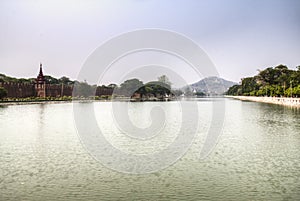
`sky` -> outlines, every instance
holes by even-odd
[[[300,64],[300,0],[294,0],[144,0],[54,0],[50,1],[28,0],[0,0],[0,73],[16,77],[36,77],[39,70],[39,63],[42,62],[45,74],[57,77],[65,76],[75,79],[89,56],[106,41],[118,35],[135,30],[149,28],[161,29],[173,31],[188,37],[196,43],[203,49],[214,64],[220,76],[228,80],[239,82],[241,78],[257,74],[257,70],[284,64],[293,69]],[[192,83],[197,81],[198,77],[194,76],[192,72],[188,73],[189,67],[182,64],[181,68],[177,68],[177,73],[182,75],[187,82]],[[141,62],[132,62],[139,59],[144,61],[149,55],[140,56],[137,54],[135,58],[127,58],[123,63],[123,72],[129,71],[129,66],[142,65]],[[118,68],[122,67],[115,65],[115,71],[111,71],[102,81],[106,84],[110,82],[118,82],[117,77]]]

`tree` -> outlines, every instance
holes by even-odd
[[[176,90],[172,90],[172,94],[176,96],[177,97],[182,95],[183,93],[183,91],[179,89],[174,89]]]
[[[86,82],[80,82],[76,81],[75,83],[74,90],[73,92],[75,96],[80,96],[87,97],[95,95],[95,86],[92,86],[90,85]]]
[[[8,93],[6,89],[2,87],[0,87],[0,99],[2,99],[7,96]]]
[[[28,79],[22,78],[18,79],[17,78],[17,83],[30,83],[32,82]]]
[[[295,94],[293,89],[300,85],[300,66],[295,70],[290,70],[287,66],[283,65],[279,65],[274,68],[270,67],[265,69],[266,70],[259,71],[258,75],[242,79],[241,85],[236,85],[229,88],[229,90],[225,93],[228,95],[235,95],[268,96],[288,96],[286,97],[296,96],[296,92]]]
[[[259,87],[256,81],[256,78],[254,77],[248,77],[243,79],[242,78],[242,82],[241,86],[242,84],[241,88],[242,86],[242,91],[245,95],[246,92],[249,96],[250,92],[257,90]]]
[[[274,68],[276,70],[285,71],[283,70],[288,70],[288,67],[282,64],[279,65]]]
[[[47,75],[45,77],[44,75],[46,83],[49,84],[59,84],[59,80],[51,76]]]
[[[160,82],[171,86],[171,83],[169,79],[166,75],[161,75],[163,76],[158,77],[158,82]]]
[[[226,95],[242,95],[240,94],[241,90],[241,85],[232,85],[234,86],[230,87],[226,93]]]
[[[62,84],[67,85],[75,83],[72,81],[67,77],[64,76],[59,79],[58,80],[59,83]]]
[[[133,79],[127,80],[123,82],[120,86],[119,93],[121,93],[121,95],[126,95],[124,96],[131,97],[136,91],[137,93],[139,89],[140,89],[141,90],[140,88],[144,86],[142,81],[139,80],[135,78]]]
[[[193,94],[192,90],[188,85],[184,90],[184,96],[189,97],[187,96],[192,96]]]
[[[300,85],[296,86],[298,87],[294,87],[292,92],[294,96],[299,97],[300,97]]]
[[[194,94],[198,97],[202,97],[207,95],[203,92],[199,91]]]
[[[273,84],[274,74],[274,69],[271,67],[268,68],[264,70],[259,72],[258,77],[257,75],[260,84],[265,85],[268,83],[271,84]]]
[[[116,88],[118,86],[115,84],[109,84],[108,87],[112,88]]]
[[[154,82],[149,82],[145,84],[144,89],[145,89],[144,91],[149,94],[152,94],[157,97],[158,96],[163,96],[171,94],[171,88],[169,84],[158,81],[152,81]]]

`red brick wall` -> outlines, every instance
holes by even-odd
[[[37,92],[35,88],[35,84],[14,83],[4,83],[0,82],[0,87],[4,87],[8,92],[7,98],[20,98],[33,97],[37,96]],[[73,85],[61,85],[47,84],[45,85],[46,91],[46,97],[53,97],[68,96],[72,96],[73,90]],[[102,86],[98,86],[96,90],[96,96],[107,95],[112,95],[114,89],[109,87]]]
[[[98,86],[96,90],[96,92],[95,96],[108,95],[112,95],[113,93],[113,91],[114,89],[110,87],[100,86]]]
[[[46,84],[46,95],[48,98],[49,96],[52,97],[69,96],[72,96],[73,86],[71,85],[56,85]]]
[[[20,98],[31,97],[35,96],[35,89],[33,84],[15,83],[10,83],[4,82],[6,83],[0,83],[0,86],[6,89],[8,93],[7,97],[12,98]]]

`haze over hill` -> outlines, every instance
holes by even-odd
[[[208,95],[218,95],[223,94],[232,86],[237,84],[237,83],[230,81],[224,79],[219,77],[207,77],[195,83],[190,85],[191,88],[197,92],[202,92]]]

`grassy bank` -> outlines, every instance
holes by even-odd
[[[52,103],[58,102],[62,102],[81,101],[102,101],[111,100],[111,96],[104,96],[98,97],[100,96],[82,97],[76,97],[68,96],[64,96],[62,97],[46,97],[44,98],[40,97],[36,97],[18,98],[5,98],[0,100],[0,104],[2,105],[19,104],[29,104],[49,102],[54,102]]]

